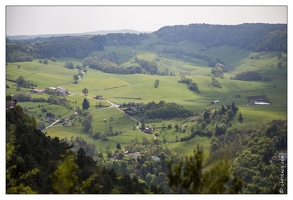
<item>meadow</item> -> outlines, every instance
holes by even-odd
[[[277,52],[253,52],[235,47],[228,46],[214,47],[204,51],[200,51],[201,46],[184,42],[178,43],[177,47],[203,55],[223,60],[229,71],[225,73],[223,79],[217,78],[222,88],[214,87],[211,83],[211,69],[205,61],[189,57],[184,60],[176,58],[172,54],[160,52],[165,47],[172,48],[172,46],[158,44],[154,37],[135,48],[129,47],[111,47],[105,46],[103,53],[107,54],[113,52],[117,52],[119,65],[124,67],[133,66],[135,57],[157,63],[159,71],[169,70],[173,72],[173,76],[165,76],[145,74],[133,74],[129,75],[111,74],[88,68],[86,73],[78,83],[72,83],[74,74],[78,74],[76,70],[71,70],[64,67],[65,62],[70,61],[77,65],[82,65],[82,61],[74,58],[61,58],[54,62],[49,61],[48,65],[40,63],[37,59],[30,62],[7,63],[6,70],[6,79],[15,80],[21,75],[28,81],[38,85],[34,88],[41,89],[58,86],[66,83],[70,84],[62,86],[71,93],[67,97],[71,110],[59,105],[51,105],[47,103],[19,102],[20,106],[28,108],[29,113],[39,120],[46,115],[40,111],[42,107],[62,118],[69,119],[76,107],[82,107],[82,103],[85,97],[90,103],[89,113],[93,116],[93,130],[103,132],[108,131],[111,124],[113,130],[121,130],[122,134],[108,138],[108,140],[95,140],[88,134],[83,132],[80,124],[71,127],[55,126],[46,130],[47,134],[53,137],[70,138],[80,136],[90,143],[94,143],[99,151],[104,151],[108,146],[112,149],[116,149],[116,144],[120,143],[122,147],[132,142],[137,138],[140,142],[144,136],[150,140],[154,138],[152,134],[145,134],[135,128],[136,122],[115,108],[96,108],[96,104],[105,107],[111,106],[105,101],[93,99],[98,95],[111,102],[118,104],[133,102],[146,104],[152,101],[158,102],[162,100],[179,104],[192,111],[196,114],[200,114],[202,110],[229,105],[233,102],[239,107],[244,119],[240,124],[236,118],[232,121],[233,125],[247,129],[251,129],[274,119],[287,119],[287,56],[283,55],[282,61],[283,65],[282,69],[277,67],[278,60],[276,56]],[[146,125],[156,125],[158,134],[157,138],[167,147],[175,152],[190,155],[196,147],[196,143],[204,146],[205,155],[209,155],[210,138],[197,136],[187,142],[172,142],[183,134],[177,133],[174,128],[175,124],[183,122],[172,120],[159,123],[151,123]],[[270,77],[271,81],[245,81],[233,80],[234,75],[247,70],[253,70],[259,72],[265,77]],[[272,106],[247,106],[247,96],[266,95]],[[178,83],[182,75],[183,74],[197,83],[200,93],[189,90],[186,84]],[[6,95],[29,91],[29,88],[21,88],[21,92],[16,90],[16,83],[6,80],[6,85],[10,85],[6,90]],[[48,98],[48,94],[32,94],[31,97],[39,97]],[[172,124],[172,129],[161,128],[163,124]],[[87,97],[82,92],[83,87],[89,90]],[[160,87],[155,88],[154,83],[158,78]],[[213,100],[219,100],[219,104],[209,105]],[[251,57],[259,55],[260,59],[251,59]],[[102,52],[91,52],[92,56]],[[109,122],[112,117],[113,121]]]

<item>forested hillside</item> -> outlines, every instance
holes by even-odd
[[[131,177],[127,175],[115,172],[113,169],[108,169],[97,165],[93,158],[86,155],[85,151],[81,147],[76,153],[71,150],[73,147],[58,138],[52,138],[36,129],[36,122],[34,118],[26,115],[20,106],[16,106],[15,108],[7,110],[6,115],[6,157],[6,194],[12,194],[18,193],[23,194],[30,194],[34,193],[43,194],[56,193],[63,194],[78,193],[76,194],[88,193],[100,193],[104,194],[115,193],[157,193],[161,193],[155,186],[151,188],[138,181],[137,177]]]
[[[287,24],[252,24],[230,25],[220,25],[198,24],[191,24],[189,25],[183,25],[169,26],[163,27],[155,32],[156,36],[166,42],[178,42],[186,40],[190,42],[195,42],[199,43],[203,45],[203,49],[223,45],[230,45],[245,48],[256,51],[278,51],[287,52]]]
[[[257,51],[278,51],[287,52],[287,25],[283,24],[252,24],[230,25],[189,24],[191,25],[180,25],[163,27],[153,33],[164,42],[173,43],[175,42],[186,41],[199,43],[203,45],[203,49],[223,45],[230,45]],[[149,34],[140,34],[120,33],[115,34],[111,33],[106,35],[99,35],[88,37],[84,37],[80,36],[76,37],[68,36],[44,38],[36,38],[23,41],[13,42],[6,38],[6,61],[9,62],[30,61],[34,58],[47,58],[56,57],[54,58],[67,57],[84,58],[88,56],[91,51],[98,51],[103,50],[104,45],[116,46],[121,45],[133,46],[141,44],[142,41],[150,38]]]
[[[127,194],[164,193],[154,185],[147,186],[145,182],[140,180],[135,176],[131,176],[117,172],[112,169],[102,167],[92,158],[86,155],[85,151],[81,147],[76,153],[71,150],[75,144],[71,145],[56,138],[52,138],[36,129],[36,122],[34,118],[26,115],[20,106],[15,107],[7,110],[6,117],[6,157],[6,194],[12,194],[18,193],[23,194],[33,194],[33,193],[46,194],[53,193],[66,194],[76,193],[74,194],[95,193],[107,194],[114,193]],[[211,166],[211,171],[214,171],[212,177],[206,176],[209,174],[201,170],[204,168],[203,161],[203,154],[199,147],[194,153],[194,157],[186,158],[181,160],[179,165],[173,165],[171,161],[166,162],[168,163],[170,182],[165,176],[163,181],[171,187],[175,186],[173,190],[167,189],[171,193],[239,193],[241,186],[241,180],[237,177],[230,174],[227,160],[219,161],[220,165],[224,164],[221,169],[214,170],[219,166]],[[187,178],[186,175],[181,175],[177,169],[171,173],[173,167],[176,169],[185,162],[187,168],[181,168],[184,171],[196,164],[192,172],[195,178],[186,183],[180,182]],[[235,180],[236,185],[232,185],[228,182]],[[218,176],[218,180],[214,180]]]

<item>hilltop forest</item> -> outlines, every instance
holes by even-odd
[[[249,194],[264,193],[287,194],[287,24],[258,24],[220,25],[198,24],[166,26],[152,33],[111,33],[103,35],[36,37],[22,40],[6,39],[6,194],[185,194]]]

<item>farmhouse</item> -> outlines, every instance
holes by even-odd
[[[247,105],[270,105],[270,103],[266,96],[264,95],[260,96],[249,96],[247,97],[248,103]]]
[[[47,122],[54,121],[55,121],[55,118],[52,116],[48,116],[46,119]]]
[[[104,100],[104,99],[101,95],[97,95],[95,98],[99,100]]]
[[[62,125],[65,126],[71,126],[71,122],[67,120],[66,120],[64,121],[63,121]]]
[[[150,126],[146,126],[144,130],[145,133],[152,133],[154,129]]]
[[[43,88],[43,90],[37,89],[31,89],[30,92],[32,94],[39,94],[45,91]]]
[[[69,94],[67,90],[66,89],[62,87],[59,87],[53,91],[56,92],[58,95],[65,96]]]

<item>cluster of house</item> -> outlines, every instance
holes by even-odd
[[[31,89],[30,92],[32,94],[39,94],[44,92],[46,90],[42,89]]]
[[[45,121],[50,122],[54,122],[55,120],[54,116],[47,116]]]
[[[67,96],[69,94],[67,90],[65,88],[61,87],[53,88],[55,87],[50,87],[49,89],[54,91],[54,93],[55,93],[62,96]]]
[[[142,131],[145,133],[152,133],[154,130],[155,129],[150,126],[146,126],[144,130]]]
[[[67,96],[69,94],[67,90],[65,88],[58,86],[60,87],[54,88],[56,87],[52,87],[48,88],[48,90],[53,92],[59,95],[63,96]],[[46,91],[45,89],[31,89],[30,92],[32,94],[38,94],[42,93]]]
[[[124,110],[125,113],[130,114],[135,114],[145,105],[142,103],[135,104],[134,102],[129,102],[128,107],[126,110]]]

